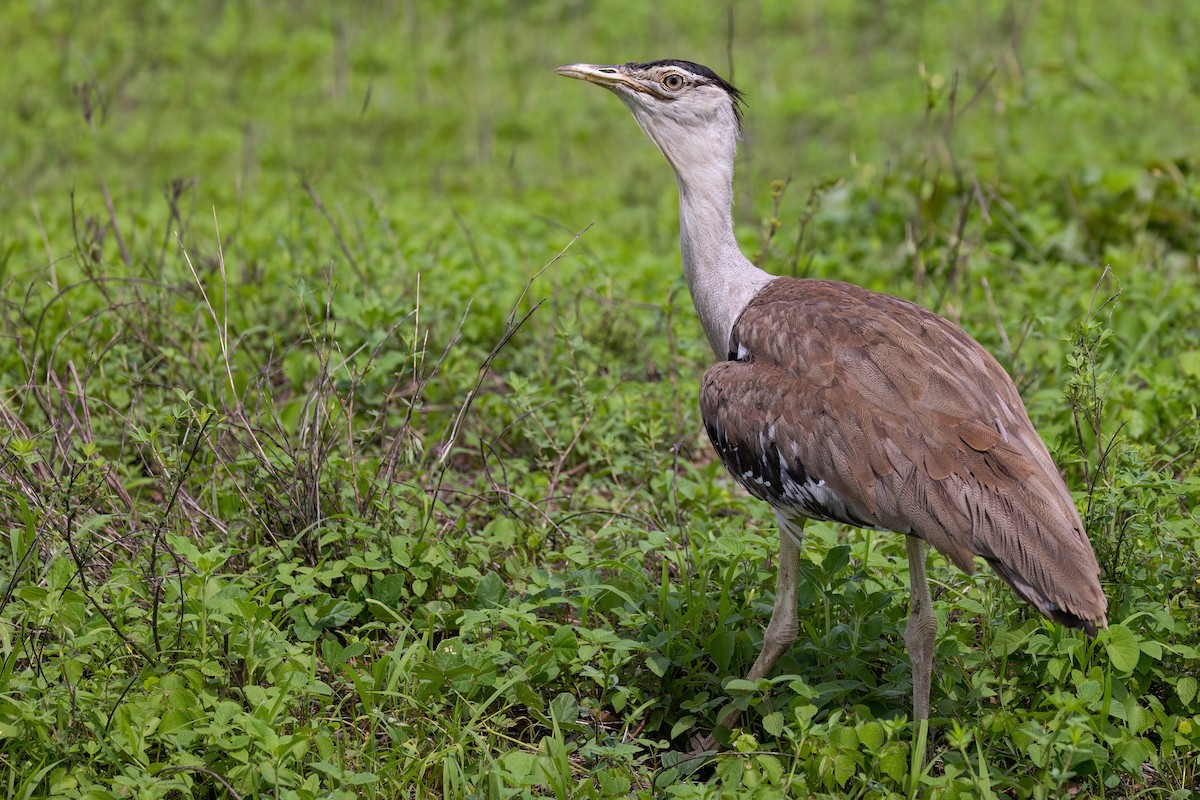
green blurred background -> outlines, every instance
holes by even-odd
[[[649,225],[667,235],[672,188],[657,155],[612,101],[554,76],[557,64],[681,57],[707,64],[742,86],[750,99],[739,189],[741,219],[754,220],[769,203],[764,181],[771,178],[826,179],[950,158],[940,139],[943,120],[927,121],[927,100],[958,86],[953,155],[972,172],[994,180],[1022,180],[1030,174],[1073,175],[1115,164],[1135,169],[1192,155],[1200,128],[1200,10],[1188,3],[1028,2],[769,2],[730,4],[611,2],[415,2],[329,3],[7,2],[0,14],[0,105],[6,118],[0,145],[0,207],[9,237],[31,245],[30,206],[36,202],[52,229],[72,188],[83,208],[91,208],[97,179],[105,180],[122,208],[177,178],[198,181],[188,205],[229,219],[279,202],[278,192],[304,175],[335,200],[354,203],[368,184],[403,207],[457,204],[464,213],[510,203],[576,229],[605,211],[605,226]],[[92,125],[81,112],[80,92],[91,93]]]

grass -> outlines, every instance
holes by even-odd
[[[861,3],[696,8],[690,3],[508,4],[383,3],[344,9],[308,4],[10,4],[0,11],[5,135],[0,138],[0,557],[0,785],[9,797],[855,797],[1186,798],[1200,789],[1198,665],[1200,293],[1196,140],[1199,13],[1182,4]],[[669,169],[611,96],[553,76],[558,63],[688,56],[733,77],[750,95],[735,214],[745,251],[774,272],[844,279],[919,301],[965,326],[1008,367],[1074,492],[1103,568],[1112,625],[1093,642],[1036,617],[984,569],[970,577],[932,559],[939,630],[931,728],[917,731],[908,719],[907,580],[901,537],[811,523],[801,590],[801,636],[768,681],[744,682],[773,601],[774,522],[714,462],[697,416],[696,383],[710,359],[678,270],[676,199]],[[732,704],[746,710],[723,755],[698,762],[685,751]]]

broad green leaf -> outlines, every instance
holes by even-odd
[[[1111,663],[1121,674],[1130,674],[1137,666],[1140,654],[1139,640],[1134,633],[1124,626],[1118,623],[1109,627],[1105,644],[1106,652]]]
[[[608,768],[599,771],[595,776],[604,797],[624,797],[630,795],[631,783],[629,778],[619,773],[616,769]]]
[[[412,549],[414,545],[413,540],[407,537],[401,537],[397,536],[392,538],[390,542],[390,547],[392,559],[394,563],[401,567],[407,568],[411,566],[412,562]]]
[[[1178,359],[1179,366],[1185,375],[1194,378],[1200,378],[1200,351],[1193,350],[1179,354]]]
[[[768,754],[764,754],[755,757],[755,763],[766,775],[767,781],[769,785],[777,786],[781,783],[784,772],[783,764],[776,756]]]
[[[894,741],[885,747],[878,760],[879,770],[897,782],[904,780],[907,775],[909,766],[908,754],[904,745]]]
[[[838,786],[842,786],[854,775],[857,770],[857,766],[854,760],[845,752],[841,752],[836,755],[834,761],[834,766],[836,782]]]
[[[1126,726],[1135,733],[1140,733],[1146,729],[1152,721],[1151,716],[1142,705],[1138,702],[1136,698],[1131,696],[1127,698],[1124,703]]]
[[[541,711],[544,707],[545,703],[541,694],[539,694],[527,683],[520,681],[513,686],[513,692],[518,702],[529,708]]]
[[[327,637],[321,641],[321,652],[322,660],[330,667],[335,669],[340,666],[345,660],[344,649],[338,641]]]
[[[500,576],[495,572],[488,572],[476,585],[472,600],[472,608],[489,608],[499,605],[505,596],[506,588]]]
[[[317,640],[321,635],[321,629],[313,626],[309,623],[306,615],[302,609],[297,609],[297,613],[292,614],[293,621],[292,629],[297,639],[303,642],[312,642]]]
[[[551,638],[551,648],[556,659],[561,663],[572,662],[578,653],[578,642],[573,627],[568,625],[560,625]]]
[[[762,722],[763,727],[766,732],[774,736],[778,736],[782,735],[785,726],[784,713],[776,711],[769,714],[763,717]]]
[[[658,677],[663,677],[670,665],[670,661],[666,656],[659,654],[652,654],[646,657],[646,663],[649,669]]]
[[[1086,703],[1091,703],[1099,699],[1102,692],[1101,687],[1099,682],[1094,680],[1084,680],[1077,687],[1076,692],[1079,699]]]
[[[843,750],[852,751],[858,751],[860,744],[859,738],[855,728],[847,726],[839,726],[830,731],[830,740]]]
[[[858,737],[861,744],[868,752],[876,752],[882,745],[885,739],[885,733],[882,724],[873,720],[862,724],[859,728],[858,733]]]
[[[706,644],[706,650],[721,672],[727,672],[732,659],[736,639],[734,631],[726,628],[719,630],[711,636]]]
[[[826,574],[831,576],[839,572],[847,566],[849,562],[851,549],[849,545],[838,545],[833,547],[827,552],[822,565],[823,570]]]
[[[48,579],[48,584],[53,591],[60,592],[66,588],[73,578],[74,572],[74,568],[67,558],[60,557],[54,560],[49,571]]]
[[[362,604],[339,599],[323,605],[313,621],[313,627],[326,629],[340,627],[358,614],[362,609]]]
[[[1130,772],[1140,772],[1144,764],[1154,756],[1156,749],[1146,738],[1138,737],[1130,740],[1118,748],[1116,758],[1118,763]]]
[[[499,760],[505,770],[515,776],[520,777],[532,775],[541,758],[540,754],[517,750],[503,754]]]
[[[377,574],[372,577],[370,597],[379,603],[390,608],[396,607],[401,597],[405,584],[405,577],[400,574],[379,575]]]
[[[158,727],[158,732],[162,734],[172,734],[182,732],[190,729],[194,725],[193,715],[185,711],[173,710],[169,710],[163,714]]]
[[[550,707],[551,713],[554,719],[561,723],[572,723],[578,721],[579,707],[578,701],[572,694],[563,692],[556,696],[551,702]]]
[[[1197,679],[1191,676],[1182,676],[1177,681],[1175,687],[1177,694],[1184,705],[1190,705],[1197,695],[1198,687]]]

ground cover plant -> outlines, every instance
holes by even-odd
[[[1200,789],[1199,532],[1200,164],[1200,10],[1179,3],[783,3],[696,8],[694,3],[409,2],[369,4],[7,4],[0,11],[0,419],[0,793],[20,798],[417,797],[1191,797]],[[810,523],[798,640],[768,681],[744,682],[773,601],[775,524],[713,461],[694,400],[709,355],[678,270],[676,200],[669,169],[615,100],[554,77],[559,63],[683,57],[709,64],[748,91],[747,132],[738,169],[738,233],[748,254],[773,272],[849,280],[921,302],[965,327],[1009,368],[1075,495],[1102,566],[1111,626],[1093,641],[1038,618],[984,569],[969,577],[931,559],[939,627],[931,729],[924,740],[910,725],[906,565],[901,537]],[[746,710],[719,757],[688,759],[689,737],[707,731],[730,703]]]

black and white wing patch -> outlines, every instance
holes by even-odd
[[[732,360],[715,364],[705,375],[701,389],[701,412],[710,440],[722,462],[738,482],[754,496],[767,502],[786,516],[841,522],[861,527],[877,527],[869,517],[850,507],[805,456],[809,444],[802,439],[808,432],[803,424],[804,413],[788,414],[789,409],[802,410],[795,401],[795,378],[779,368],[769,364]]]

